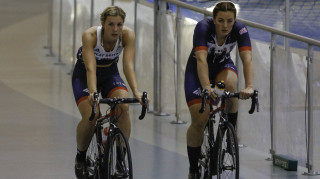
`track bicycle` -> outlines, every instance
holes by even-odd
[[[88,149],[86,159],[89,178],[96,179],[113,179],[126,178],[131,179],[133,178],[132,165],[132,160],[131,156],[130,147],[127,139],[123,132],[117,127],[118,117],[115,111],[118,104],[129,103],[140,103],[136,98],[103,98],[98,101],[98,93],[94,93],[95,102],[92,108],[92,113],[89,119],[91,121],[93,120],[97,110],[99,107],[98,103],[101,104],[108,104],[110,107],[106,111],[106,113],[103,117],[100,111],[99,117],[96,122],[94,130],[94,134]],[[141,112],[139,119],[142,120],[146,113],[148,106],[147,93],[143,92],[142,100],[143,104]],[[103,130],[107,125],[107,134],[108,134],[106,142],[103,142]]]
[[[217,175],[217,179],[239,179],[239,149],[236,132],[234,127],[228,120],[227,115],[227,111],[225,110],[226,104],[226,99],[231,98],[239,98],[240,92],[232,93],[224,90],[225,86],[224,82],[220,80],[216,85],[214,89],[218,97],[213,101],[213,99],[209,99],[210,110],[209,119],[205,127],[203,143],[201,147],[201,154],[198,162],[200,173],[201,179],[212,179],[212,175]],[[258,92],[259,91],[255,90],[251,97],[252,101],[251,108],[248,113],[252,114],[257,106],[257,112],[259,111]],[[209,96],[207,88],[202,94],[202,105],[199,111],[200,113],[204,112]],[[215,139],[214,127],[216,115],[220,117],[217,130],[216,137]]]

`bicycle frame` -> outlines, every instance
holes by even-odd
[[[201,148],[202,157],[199,160],[200,167],[201,165],[200,171],[202,178],[205,179],[212,178],[212,175],[218,174],[218,179],[225,175],[229,176],[229,172],[231,172],[231,175],[238,179],[239,175],[239,152],[237,140],[236,133],[232,124],[228,122],[226,107],[226,99],[230,98],[235,97],[239,98],[240,93],[231,93],[227,91],[223,91],[217,99],[222,101],[216,105],[209,99],[210,110],[209,117],[208,121],[206,125],[204,142]],[[248,111],[251,115],[254,111],[257,105],[257,111],[259,110],[258,95],[258,91],[254,89],[254,93],[251,97],[252,101],[251,109]],[[208,90],[204,90],[202,97],[202,105],[199,111],[200,113],[204,112],[207,101],[209,97]],[[216,121],[216,117],[217,113],[220,116],[217,132],[214,131],[214,125]],[[215,108],[212,106],[218,106]]]
[[[212,137],[210,137],[211,142],[210,141],[210,145],[214,146],[214,140],[215,142],[214,135],[214,130],[213,126],[216,121],[215,119],[217,114],[219,114],[220,117],[219,126],[224,125],[224,123],[228,121],[227,117],[227,114],[225,110],[226,106],[225,103],[225,99],[222,95],[221,100],[221,104],[216,106],[218,106],[218,107],[214,109],[213,105],[210,103],[210,110],[209,119],[207,123],[208,127],[209,127],[209,131],[212,131]],[[212,138],[213,136],[213,139],[211,139]]]
[[[216,99],[222,101],[216,105],[213,105],[211,102],[212,99],[211,98],[209,104],[210,106],[210,110],[209,119],[207,123],[208,126],[210,131],[212,131],[212,137],[208,138],[213,141],[210,141],[210,144],[213,148],[215,140],[214,137],[214,130],[213,125],[216,121],[215,120],[216,114],[219,114],[220,118],[218,127],[223,128],[226,122],[228,122],[227,115],[227,113],[225,109],[226,107],[226,102],[225,104],[226,99],[234,97],[237,98],[239,98],[240,93],[231,93],[227,91],[224,91],[223,95],[222,95]],[[252,114],[255,109],[256,105],[257,107],[257,113],[259,110],[258,95],[258,91],[256,90],[254,90],[254,92],[251,98],[252,98],[252,103],[251,108],[249,111],[250,114]],[[202,102],[202,106],[200,110],[199,111],[200,113],[204,111],[205,105],[204,101],[206,101],[208,97],[208,92],[206,89],[203,93]],[[217,108],[215,108],[215,110],[213,106],[217,106]]]
[[[101,104],[108,104],[110,107],[106,110],[106,114],[103,116],[101,116],[101,111],[99,117],[96,121],[94,129],[94,136],[93,140],[95,139],[92,144],[91,148],[91,152],[87,156],[90,162],[90,166],[88,169],[91,175],[95,178],[111,177],[109,168],[104,168],[109,165],[108,160],[111,158],[106,158],[106,155],[111,156],[114,151],[112,148],[114,141],[118,144],[123,144],[126,146],[129,163],[130,173],[126,176],[130,176],[132,179],[132,167],[130,149],[127,139],[122,131],[117,127],[118,117],[116,112],[116,108],[118,104],[127,103],[140,103],[136,98],[105,98],[98,100],[98,95],[96,92],[94,95],[95,102],[92,108],[92,113],[89,119],[91,121],[93,120],[99,107],[98,102]],[[143,92],[142,100],[145,105],[142,106],[141,114],[138,119],[142,120],[146,113],[147,107],[148,109],[147,93]],[[106,143],[102,143],[102,131],[105,123],[110,123],[108,131],[108,137]],[[109,170],[109,172],[105,173]]]

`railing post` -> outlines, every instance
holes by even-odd
[[[137,5],[139,0],[135,0],[134,11],[134,30],[135,34],[137,31],[137,24],[136,26],[137,22]]]
[[[161,107],[162,102],[161,101],[161,63],[162,59],[161,55],[162,43],[162,30],[161,21],[166,10],[166,1],[160,0],[155,0],[154,3],[154,109],[153,113],[156,115],[160,116],[164,116],[168,115],[167,113],[163,113]]]
[[[241,60],[239,51],[238,46],[237,46],[235,50],[236,50],[236,55],[235,64],[239,72],[240,68],[239,70],[240,62]],[[240,88],[240,83],[238,79],[237,87],[238,91]]]
[[[181,7],[177,6],[176,21],[176,50],[177,56],[176,54],[177,59],[176,72],[176,84],[175,93],[176,107],[176,111],[175,116],[176,114],[176,120],[171,122],[173,124],[186,124],[186,122],[181,120],[180,121],[181,102],[180,96],[181,86],[181,82],[182,80],[181,75],[182,75],[181,68],[181,19],[182,21],[181,12]]]
[[[62,41],[62,9],[63,7],[62,0],[60,0],[59,18],[59,43],[58,47],[59,45],[58,50],[58,62],[54,64],[57,65],[64,65],[66,64],[62,62],[61,57]]]
[[[304,173],[304,175],[314,176],[316,175],[320,175],[319,172],[315,172],[313,169],[314,159],[314,131],[313,126],[314,128],[313,121],[313,64],[312,66],[313,60],[313,47],[309,44],[308,45],[307,67],[307,89],[308,109],[308,125],[307,148],[308,149],[307,154],[307,162],[306,166],[308,170],[308,173]]]
[[[70,72],[71,75],[73,73],[74,67],[76,60],[76,32],[77,16],[77,0],[74,0],[74,12],[73,27],[73,36],[72,51],[72,64]]]
[[[160,109],[160,105],[159,107],[160,101],[160,92],[159,88],[160,86],[159,81],[158,77],[159,79],[158,71],[159,73],[159,40],[161,35],[159,32],[158,25],[159,27],[159,0],[154,0],[154,111],[159,111]]]
[[[289,32],[290,30],[290,0],[285,0],[285,23],[284,30]],[[290,45],[289,44],[289,38],[285,37],[284,43],[285,49],[288,53],[290,53],[289,50]]]
[[[94,26],[93,25],[94,13],[94,0],[91,0],[91,6],[90,19],[90,27]]]
[[[274,121],[274,88],[273,84],[274,78],[273,79],[274,73],[274,64],[275,56],[276,40],[275,36],[276,37],[274,33],[271,33],[270,52],[270,124],[271,142],[271,147],[270,152],[271,156],[270,160],[272,160],[273,156],[276,152],[276,143],[275,138],[276,124]]]
[[[49,54],[45,55],[48,56],[54,56],[53,52],[52,51],[52,36],[53,20],[53,0],[51,0],[51,3],[49,3],[49,7],[48,22],[48,39],[47,46],[43,47],[49,49]]]
[[[134,9],[134,32],[136,37],[135,40],[136,38],[135,43],[135,47],[139,46],[138,45],[137,40],[138,39],[137,36],[137,5],[139,0],[135,0]],[[134,68],[136,71],[136,61],[137,63],[136,59],[137,60],[136,56],[137,58],[137,53],[135,53],[135,59]]]

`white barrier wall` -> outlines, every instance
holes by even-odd
[[[282,47],[278,47],[274,50],[276,54],[273,85],[274,85],[274,107],[275,138],[274,149],[277,154],[283,154],[288,155],[298,160],[300,166],[306,167],[307,159],[307,145],[306,141],[308,129],[306,129],[308,121],[307,117],[306,98],[307,63],[306,59],[305,52],[299,54],[295,53],[290,54],[289,60],[287,60],[287,53]],[[252,115],[247,114],[247,107],[250,101],[242,101],[239,110],[239,116],[240,120],[239,127],[239,131],[240,143],[242,143],[263,151],[268,152],[271,147],[270,112],[270,55],[269,44],[255,42],[253,48],[253,58],[255,69],[255,88],[259,89],[260,112]],[[320,131],[316,129],[320,129],[319,114],[319,94],[320,90],[319,79],[320,75],[317,69],[320,67],[320,61],[314,58],[313,62],[314,82],[312,85],[314,92],[314,124],[313,126],[315,139],[313,148],[317,152],[320,147],[319,139]],[[320,159],[319,154],[315,152],[314,157],[315,164],[314,168],[319,168]],[[240,86],[244,87],[244,81],[243,76],[240,76]]]

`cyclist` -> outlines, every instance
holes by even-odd
[[[209,116],[209,104],[204,113],[198,113],[201,106],[201,91],[208,88],[211,99],[216,97],[210,84],[223,80],[226,85],[226,90],[235,92],[237,88],[238,75],[237,69],[230,56],[230,53],[237,44],[242,62],[245,80],[245,88],[240,91],[240,99],[248,99],[253,93],[253,83],[254,75],[252,59],[251,46],[250,38],[247,29],[244,24],[236,20],[237,11],[235,5],[229,1],[223,1],[216,4],[213,10],[213,18],[208,18],[198,22],[195,28],[193,38],[193,48],[188,60],[185,75],[185,94],[191,117],[192,122],[187,131],[187,151],[190,165],[188,179],[199,179],[198,161],[201,151],[201,147],[203,139],[205,126]],[[236,127],[238,105],[238,99],[230,99],[227,103],[228,119]]]
[[[123,70],[126,78],[132,91],[134,96],[141,102],[142,93],[139,92],[134,69],[135,43],[134,31],[124,25],[126,14],[120,7],[114,6],[106,8],[100,15],[101,26],[95,26],[85,30],[82,36],[82,44],[77,53],[77,59],[72,78],[72,83],[74,95],[78,108],[81,114],[82,118],[77,127],[77,132],[76,136],[77,142],[77,152],[75,162],[75,173],[77,178],[87,178],[88,173],[86,166],[86,152],[94,132],[94,126],[99,113],[99,110],[93,121],[88,120],[91,114],[92,106],[94,101],[93,92],[100,92],[103,97],[115,97],[126,98],[129,96],[127,88],[119,73],[117,65],[120,55],[123,50]],[[118,120],[118,126],[125,134],[129,139],[131,127],[129,116],[129,108],[128,104],[120,104],[117,112],[120,116]]]

